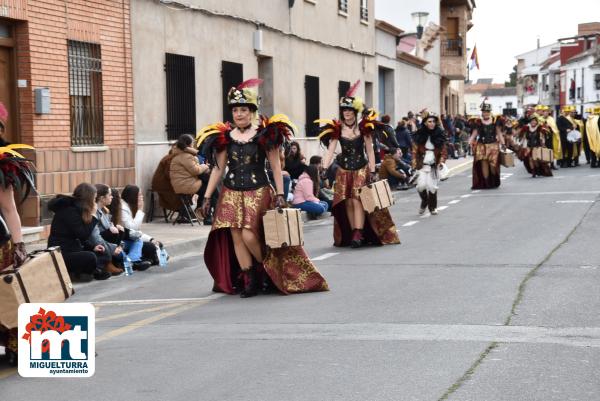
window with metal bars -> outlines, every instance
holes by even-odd
[[[195,136],[196,128],[195,86],[195,57],[166,53],[166,61],[165,65],[166,77],[167,103],[167,126],[166,124],[167,138],[170,140],[176,140],[181,134],[190,134]]]
[[[368,0],[361,0],[360,13],[360,19],[363,21],[367,22],[368,20]]]
[[[100,45],[78,41],[68,40],[69,93],[70,97],[70,110],[71,144],[75,146],[83,146],[103,144],[104,125],[103,120],[102,73],[102,65]]]
[[[347,13],[348,11],[348,0],[338,0],[338,10],[342,12]]]

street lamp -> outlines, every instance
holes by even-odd
[[[417,26],[417,39],[421,39],[423,33],[424,27],[427,21],[427,18],[429,14],[428,12],[415,12],[411,13],[413,20]]]

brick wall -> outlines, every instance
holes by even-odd
[[[47,224],[49,217],[45,210],[45,202],[58,193],[70,193],[78,183],[85,181],[119,187],[135,181],[131,49],[129,1],[87,0],[22,0],[20,9],[16,9],[10,17],[15,18],[15,56],[17,68],[17,79],[28,81],[27,87],[17,89],[19,127],[21,142],[31,144],[37,149],[32,156],[38,170],[37,183],[39,198],[28,199],[21,209],[24,225],[37,225],[41,221]],[[81,152],[73,152],[70,139],[70,112],[67,40],[77,40],[99,44],[101,48],[102,68],[102,87],[105,149]],[[51,95],[51,113],[43,115],[34,114],[33,90],[38,87],[49,87]]]

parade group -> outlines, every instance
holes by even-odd
[[[268,210],[288,208],[288,178],[281,149],[288,147],[296,129],[287,116],[280,114],[269,117],[259,115],[258,79],[250,79],[231,89],[226,96],[233,121],[213,124],[201,129],[195,136],[183,134],[172,148],[169,168],[175,193],[198,194],[196,214],[212,225],[204,253],[205,263],[214,281],[213,290],[248,298],[263,292],[293,293],[329,290],[328,284],[307,255],[302,245],[266,247],[263,217]],[[319,139],[325,150],[324,158],[318,157],[318,167],[301,163],[293,205],[304,210],[329,209],[333,218],[333,242],[335,246],[356,248],[400,243],[398,232],[387,206],[368,212],[361,201],[360,190],[386,179],[376,157],[378,142],[387,143],[387,152],[395,154],[409,153],[410,166],[403,176],[415,186],[421,200],[417,213],[436,215],[438,185],[443,177],[449,150],[454,153],[454,145],[449,142],[445,123],[434,113],[422,109],[418,125],[414,123],[408,139],[410,148],[400,146],[392,130],[387,129],[374,110],[367,107],[356,94],[358,80],[339,101],[339,115],[332,119],[318,119]],[[592,167],[600,167],[600,107],[588,110],[586,122],[579,118],[573,106],[563,106],[559,117],[554,118],[549,107],[541,105],[527,107],[524,117],[492,116],[490,104],[481,104],[481,116],[469,119],[463,132],[468,132],[469,153],[473,155],[472,189],[491,189],[499,187],[501,165],[512,166],[511,155],[516,156],[533,177],[552,176],[553,169],[577,166],[582,152]],[[94,224],[119,237],[120,225],[107,221],[112,217],[111,201],[120,194],[105,186],[82,183],[71,197],[59,196],[53,203],[67,202],[75,220],[93,210],[94,219],[84,219],[86,234],[92,233]],[[20,179],[4,180],[4,191],[23,181],[33,184],[30,166],[10,148],[5,147],[4,160],[0,165],[6,176]],[[66,239],[85,244],[63,223],[62,208],[57,213],[51,227],[49,246],[65,243]],[[115,208],[117,215],[121,207],[131,219],[144,207],[138,189],[135,193]],[[320,202],[318,177],[335,165],[329,202]],[[151,237],[138,242],[149,246],[137,250],[138,270],[145,270],[144,259],[163,246]],[[21,240],[13,235],[13,246],[4,249],[4,258],[23,263],[25,251]],[[71,273],[81,268],[79,259],[64,255],[67,267]],[[83,204],[81,185],[89,192],[89,207]],[[137,234],[139,223],[125,230]],[[179,173],[191,175],[190,180],[176,178]],[[94,208],[92,198],[105,202]],[[161,161],[156,173],[165,169]],[[98,217],[98,208],[107,210]],[[16,169],[17,175],[5,174]],[[90,255],[99,249],[87,250]]]

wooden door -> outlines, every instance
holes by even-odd
[[[6,141],[13,143],[17,143],[19,139],[17,134],[14,109],[12,99],[14,98],[13,93],[14,89],[12,55],[12,49],[7,47],[0,47],[0,100],[5,106],[8,112],[8,119],[3,136]]]
[[[453,40],[458,39],[459,27],[459,23],[458,18],[454,17],[448,17],[447,20],[447,24],[446,29],[447,33],[447,37],[449,40]]]

